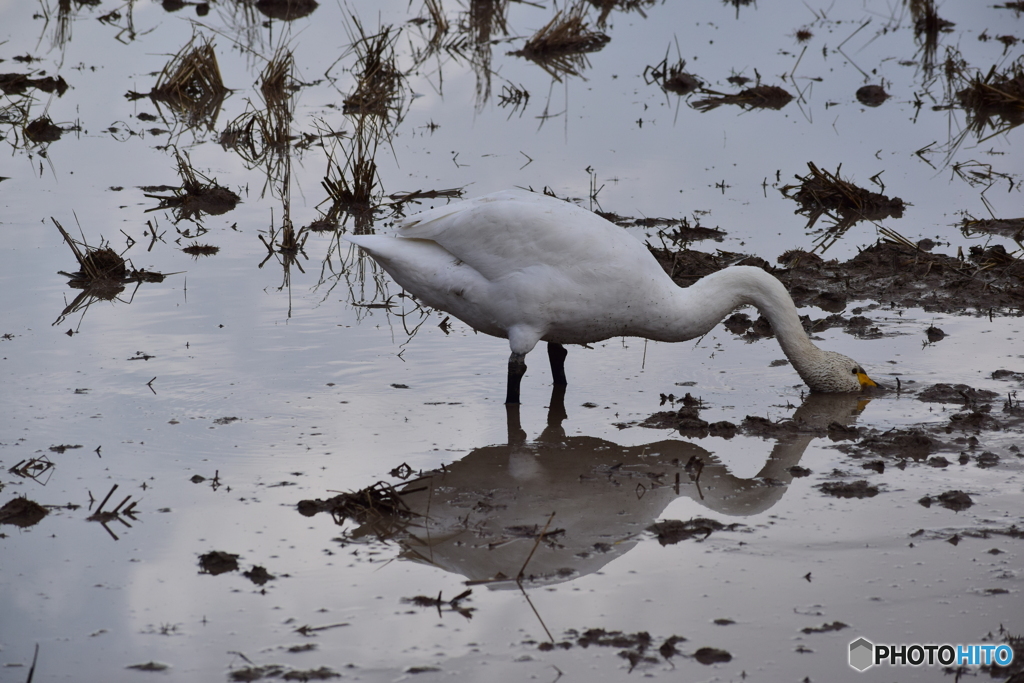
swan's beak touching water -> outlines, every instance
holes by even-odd
[[[879,385],[867,376],[867,374],[862,370],[857,371],[857,378],[860,384],[862,389],[873,387],[878,387]]]

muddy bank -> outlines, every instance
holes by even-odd
[[[881,240],[848,261],[825,260],[816,254],[795,250],[781,254],[775,266],[758,257],[720,251],[714,254],[691,250],[678,251],[652,247],[651,251],[668,274],[681,286],[689,286],[701,277],[731,265],[750,265],[760,267],[778,277],[789,289],[797,306],[816,306],[833,313],[841,312],[850,301],[872,300],[891,307],[917,307],[934,312],[987,314],[992,311],[1019,315],[1024,307],[1024,263],[1010,255],[1001,245],[971,247],[965,256],[952,256],[929,250],[930,245],[924,242],[916,248]],[[836,319],[828,327],[843,323],[847,319]]]

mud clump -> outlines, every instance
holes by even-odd
[[[0,90],[7,95],[20,95],[25,93],[28,89],[33,88],[49,93],[56,93],[61,97],[69,87],[63,77],[55,77],[32,78],[27,74],[6,73],[0,75]]]
[[[60,126],[55,125],[48,116],[42,116],[28,124],[24,130],[25,136],[32,142],[37,144],[53,142],[60,139],[64,131]]]
[[[49,512],[45,507],[25,497],[17,497],[6,503],[0,508],[0,524],[9,524],[25,528],[32,526],[40,522]]]
[[[239,568],[238,561],[239,555],[220,551],[212,551],[199,556],[200,573],[215,575],[238,570]]]
[[[173,189],[174,194],[169,196],[146,193],[144,196],[159,200],[161,204],[146,211],[173,209],[175,223],[182,220],[200,221],[203,215],[221,215],[235,208],[241,199],[237,193],[218,185],[216,181],[195,170],[191,165],[188,155],[176,152],[176,160],[178,172],[182,180],[182,186]]]
[[[999,397],[994,391],[976,389],[964,384],[958,384],[952,385],[944,383],[938,383],[921,391],[917,397],[919,401],[951,404],[950,403],[966,405],[976,404],[980,402],[989,402]]]
[[[654,649],[655,639],[646,631],[630,633],[614,630],[610,631],[600,628],[592,628],[580,633],[574,629],[567,630],[562,640],[555,642],[544,642],[537,644],[540,651],[551,651],[557,649],[567,650],[577,646],[585,648],[593,647],[604,647],[621,648],[618,655],[630,662],[630,672],[637,666],[654,665],[660,662],[655,652],[667,661],[681,654],[675,645],[687,641],[685,637],[674,635],[664,639],[661,645]],[[699,653],[708,654],[709,661],[701,663],[711,663],[731,660],[731,655],[723,650],[717,650],[713,648],[701,648],[693,656],[700,661]],[[714,655],[709,653],[718,653],[719,658],[724,655],[728,659],[714,659]]]
[[[694,659],[704,665],[710,665],[718,663],[725,663],[731,661],[732,657],[728,651],[716,648],[705,647],[697,650],[693,655]]]
[[[879,492],[879,488],[869,484],[864,479],[852,482],[826,482],[816,486],[824,493],[835,497],[846,498],[856,498],[860,499],[876,496]]]
[[[261,586],[276,578],[275,576],[270,574],[264,567],[256,565],[249,570],[243,572],[243,576],[244,576],[256,585]]]
[[[856,455],[863,455],[870,454],[903,459],[924,460],[940,446],[933,438],[918,430],[907,431],[890,433],[867,437],[854,446],[846,448],[846,452]]]
[[[886,101],[889,97],[883,87],[878,85],[868,85],[860,87],[856,92],[856,97],[858,101],[866,106],[877,107]]]
[[[917,501],[924,507],[930,507],[933,503],[937,503],[942,506],[957,512],[969,508],[974,504],[969,494],[959,490],[951,490],[934,497],[930,496],[926,496]]]
[[[662,546],[675,544],[685,540],[696,539],[701,541],[706,539],[715,531],[732,531],[743,526],[737,523],[727,525],[712,519],[698,517],[686,521],[676,520],[669,520],[659,521],[646,529],[655,535]]]
[[[305,17],[312,13],[319,6],[317,0],[258,0],[255,4],[258,11],[269,18],[284,21],[291,21]]]

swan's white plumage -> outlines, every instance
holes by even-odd
[[[784,351],[813,391],[857,391],[867,379],[857,364],[843,355],[817,350],[804,333],[789,294],[779,281],[758,268],[732,267],[705,277],[685,290],[676,286],[644,245],[617,226],[591,212],[553,197],[517,190],[508,190],[422,212],[401,221],[397,238],[377,234],[346,237],[368,252],[400,285],[427,304],[450,313],[481,332],[508,339],[514,356],[527,354],[541,340],[562,344],[590,343],[617,336],[637,336],[666,341],[682,341],[702,335],[739,306],[754,304],[769,319]]]

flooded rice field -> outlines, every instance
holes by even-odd
[[[0,681],[518,680],[618,681],[641,677],[691,681],[1024,680],[1024,209],[1019,126],[1024,120],[1024,4],[964,0],[861,3],[437,0],[419,2],[0,0],[0,352]],[[600,213],[634,235],[681,287],[733,263],[764,267],[788,286],[815,341],[857,359],[883,388],[862,394],[810,395],[755,309],[744,309],[701,338],[675,345],[625,337],[568,349],[567,387],[553,386],[542,348],[530,356],[519,407],[503,404],[509,345],[419,303],[342,236],[393,232],[399,217],[513,186],[548,193]],[[1002,645],[997,663],[971,657],[916,666],[860,660],[859,638],[876,645]]]

